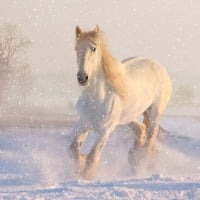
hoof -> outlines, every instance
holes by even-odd
[[[80,174],[81,177],[85,180],[93,180],[95,177],[95,172],[85,167]]]
[[[131,149],[128,155],[128,160],[130,165],[133,166],[137,165],[139,163],[143,160],[145,159],[148,154],[147,152],[149,151],[145,148],[143,147],[139,147],[141,148],[137,148],[133,150],[134,149]]]
[[[132,149],[129,153],[128,157],[129,165],[130,163],[132,173],[136,176],[139,174],[144,174],[144,172],[148,165],[149,158],[150,156],[149,157],[149,152],[147,148],[145,147],[139,147],[141,148],[136,148],[133,152]]]
[[[90,155],[88,155],[85,160],[85,165],[81,173],[82,178],[86,180],[91,180],[95,178],[97,167],[98,169],[98,161],[100,160],[92,158],[91,160]]]
[[[94,176],[88,174],[84,172],[81,172],[81,178],[85,180],[88,180],[89,181],[94,179]]]
[[[83,154],[80,154],[80,153],[70,149],[69,154],[69,155],[71,159],[73,164],[74,170],[75,173],[80,175],[81,171],[84,169],[86,161],[87,155]]]
[[[150,170],[155,168],[154,166],[154,162],[155,164],[159,152],[155,146],[155,145],[150,148],[150,146],[145,146],[138,148],[133,151],[132,150],[129,152],[128,159],[130,165],[132,170],[133,174],[137,176],[138,175],[145,174]]]
[[[155,145],[151,146],[148,146],[148,148],[147,146],[149,154],[151,154],[151,156],[157,156],[159,154],[159,150],[157,149]]]

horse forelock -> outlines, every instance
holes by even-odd
[[[99,41],[102,36],[102,31],[96,32],[93,30],[91,31],[86,32],[82,32],[76,37],[76,41],[79,42],[84,42],[86,41],[96,43]]]

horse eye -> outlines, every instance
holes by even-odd
[[[96,51],[96,47],[91,47],[91,49],[94,53]]]

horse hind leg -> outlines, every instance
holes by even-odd
[[[146,125],[143,123],[136,121],[134,121],[129,124],[129,125],[135,134],[136,132],[136,138],[129,152],[128,157],[129,164],[133,167],[137,165],[142,158],[142,155],[138,157],[139,156],[136,154],[140,154],[145,143],[146,137]]]
[[[149,153],[150,152],[155,152],[155,145],[154,143],[158,132],[157,127],[159,127],[159,115],[155,114],[153,119],[152,114],[154,113],[152,109],[152,108],[149,108],[143,113],[144,117],[143,122],[134,122],[130,124],[130,126],[136,134],[136,138],[131,149],[130,150],[128,155],[128,159],[129,163],[131,166],[133,173],[137,174],[147,170],[147,168],[148,168],[152,166],[148,164],[150,163],[151,165],[151,160],[152,158]]]
[[[134,148],[137,148],[143,146],[145,142],[146,136],[146,125],[143,123],[136,121],[132,122],[129,125],[133,131],[134,132],[136,132],[136,139],[134,143]]]
[[[161,115],[162,115],[170,99],[171,95],[172,88],[170,79],[167,76],[165,79],[165,83],[162,87],[160,92],[154,100],[153,104],[145,111],[146,120],[149,124],[147,130],[147,138],[146,143],[149,151],[151,151],[151,152],[155,150],[155,141],[158,135],[159,131]]]
[[[160,119],[163,112],[163,109],[160,109],[163,107],[159,107],[159,105],[154,104],[156,105],[151,105],[145,113],[146,121],[147,123],[148,121],[148,126],[146,132],[146,144],[145,144],[149,152],[156,152],[157,150],[155,146],[156,139],[158,136],[160,124]]]

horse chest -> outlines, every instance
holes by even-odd
[[[116,109],[113,110],[113,102],[115,101],[116,97],[111,94],[102,95],[105,97],[103,99],[101,95],[94,93],[92,94],[94,95],[85,95],[80,97],[78,101],[78,108],[80,116],[89,124],[94,127],[98,127],[104,124],[109,117],[110,119],[110,116]]]
[[[91,119],[96,119],[97,117],[97,121],[98,120],[102,118],[107,114],[108,110],[107,106],[108,108],[107,102],[103,101],[97,96],[98,97],[95,97],[91,98],[88,102],[88,110],[91,116]]]

